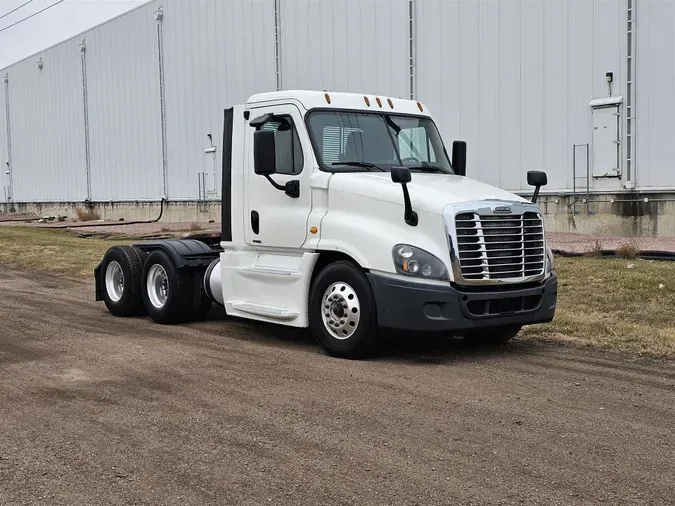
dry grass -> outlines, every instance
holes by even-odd
[[[620,257],[627,259],[635,259],[639,253],[642,249],[642,245],[640,239],[637,237],[630,237],[617,248],[617,252]]]
[[[556,267],[559,277],[559,295],[557,311],[553,323],[526,327],[520,334],[527,338],[560,341],[586,346],[657,356],[675,357],[675,266],[675,262],[661,262],[637,260],[631,262],[619,259],[573,258],[556,258]]]
[[[0,227],[0,262],[40,271],[46,271],[73,277],[86,277],[93,278],[93,269],[98,264],[109,247],[116,244],[130,243],[130,239],[118,239],[80,238],[73,234],[65,231],[23,227]]]
[[[201,224],[196,222],[192,222],[190,225],[189,230],[192,231],[199,231],[203,229],[202,225]]]
[[[85,209],[78,207],[75,212],[79,221],[90,221],[99,220],[100,216],[95,210],[91,209]]]
[[[601,242],[597,239],[596,238],[594,246],[589,249],[585,252],[585,256],[587,256],[593,258],[597,258],[601,257],[602,247],[602,246]]]

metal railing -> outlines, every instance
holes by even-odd
[[[592,214],[590,210],[590,184],[591,180],[590,173],[590,146],[589,142],[584,144],[573,144],[573,200],[571,206],[573,215],[576,215],[576,205],[578,201],[577,196],[577,181],[584,178],[586,181],[586,187],[585,192],[586,196],[585,200],[586,206],[586,214]],[[585,147],[586,153],[586,176],[577,176],[576,152],[578,147]]]

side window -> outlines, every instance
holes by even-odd
[[[278,174],[296,175],[302,173],[304,162],[304,158],[301,145],[298,134],[292,119],[290,116],[280,116],[274,118],[263,125],[262,130],[270,130],[275,132],[276,148],[276,165]]]
[[[434,151],[432,147],[425,128],[423,127],[417,127],[415,128],[405,129],[401,130],[398,136],[399,144],[399,151],[402,159],[410,158],[414,158],[422,162],[427,162],[434,163],[436,159]]]

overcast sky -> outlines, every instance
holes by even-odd
[[[0,69],[79,33],[141,4],[145,0],[65,0],[51,8],[13,27],[5,28],[57,2],[59,0],[33,0],[13,13],[5,15],[29,0],[0,0],[0,51]]]

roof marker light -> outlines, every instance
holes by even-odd
[[[382,103],[379,97],[376,97],[376,101],[378,105],[381,108],[382,107]]]
[[[331,104],[331,99],[328,93],[325,93],[325,99],[328,104]]]
[[[388,99],[387,100],[387,101],[391,109],[393,109],[394,108],[392,100],[390,98]]]
[[[370,101],[368,97],[364,96],[364,100],[366,105],[369,107],[370,107]]]
[[[423,112],[423,107],[421,103],[417,102],[417,105],[420,111]]]

